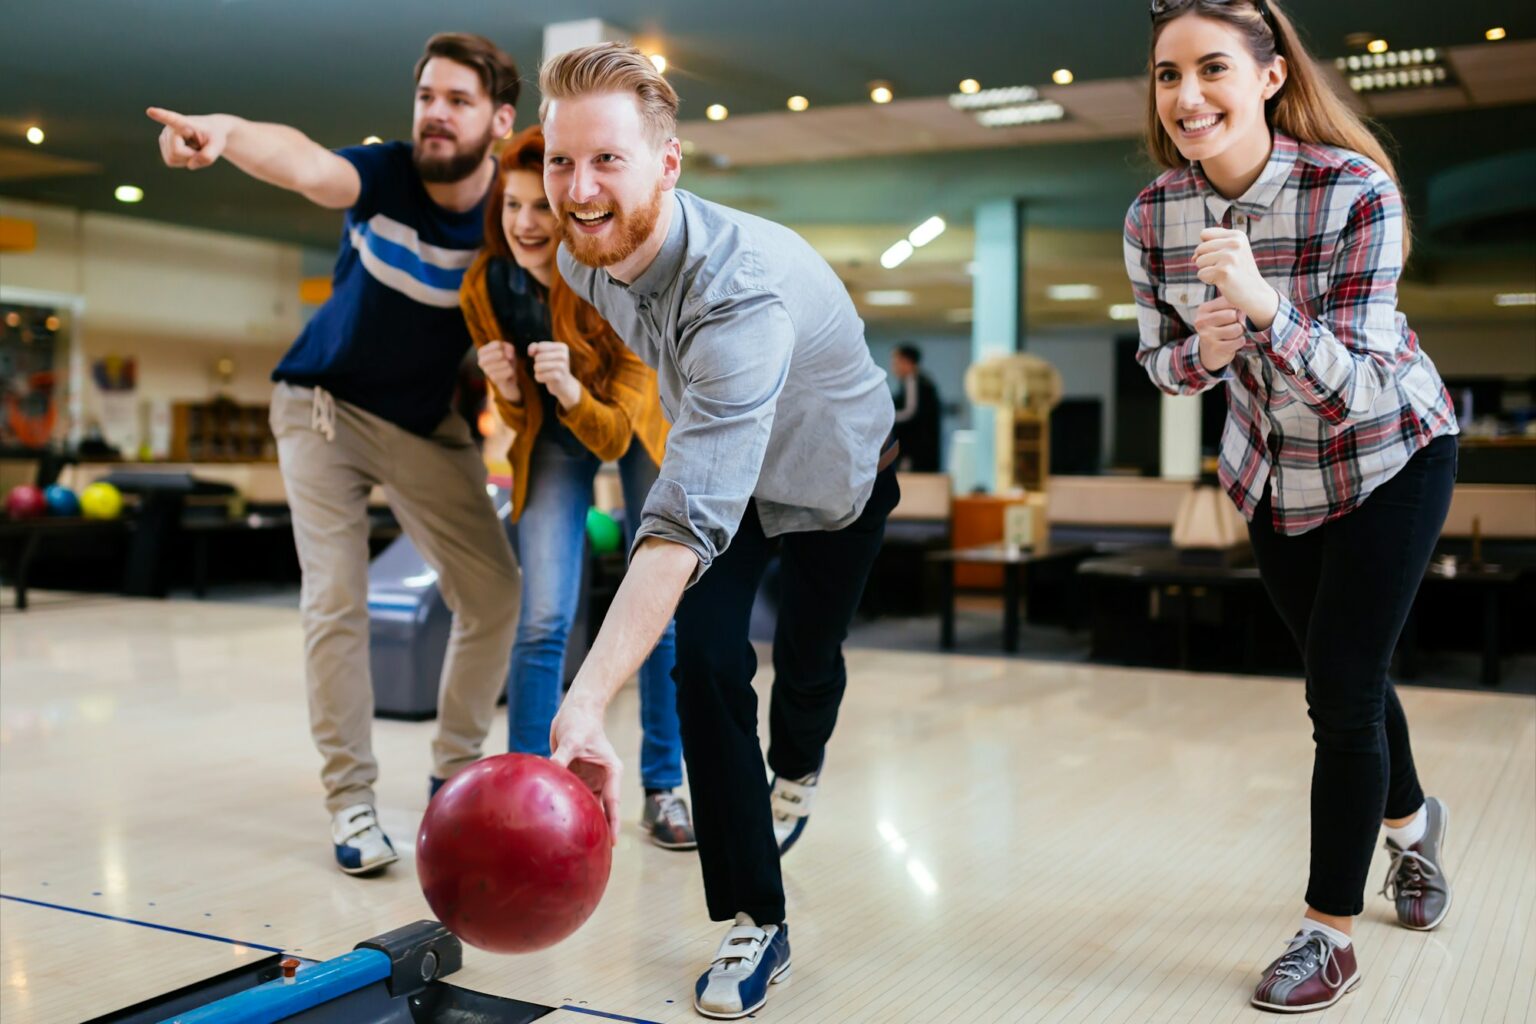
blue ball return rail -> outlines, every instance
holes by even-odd
[[[531,1024],[555,1008],[482,993],[449,984],[441,979],[462,965],[462,944],[437,921],[420,921],[358,944],[353,951],[323,962],[276,954],[201,982],[96,1019],[86,1024],[423,1024]]]
[[[392,966],[388,955],[376,949],[361,949],[324,962],[287,960],[294,965],[292,976],[279,978],[165,1019],[161,1024],[264,1024],[288,1020],[307,1010],[329,1003],[391,977]]]

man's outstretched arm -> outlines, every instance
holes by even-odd
[[[158,141],[166,166],[196,170],[205,168],[223,158],[257,179],[300,194],[318,205],[336,210],[355,205],[361,192],[361,179],[355,167],[347,160],[324,148],[296,129],[284,125],[253,122],[228,114],[186,115],[153,106],[146,111],[149,117],[164,126]]]

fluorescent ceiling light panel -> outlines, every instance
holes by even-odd
[[[949,103],[953,109],[965,111],[972,111],[1033,101],[1039,98],[1038,90],[1030,86],[1016,86],[980,90],[974,93],[957,93],[949,95]]]
[[[929,218],[915,228],[908,236],[908,241],[915,247],[922,247],[935,239],[945,231],[947,224],[941,217],[935,216]]]
[[[1053,301],[1077,301],[1097,299],[1100,294],[1100,289],[1094,284],[1075,284],[1051,285],[1047,287],[1047,297]]]
[[[894,244],[885,251],[880,258],[881,265],[886,269],[893,269],[908,259],[916,249],[907,239],[902,239]]]
[[[1061,120],[1065,115],[1065,108],[1053,101],[1039,101],[1037,102],[978,111],[975,115],[977,122],[985,127],[992,128],[1008,127]]]

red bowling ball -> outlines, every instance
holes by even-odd
[[[447,928],[465,942],[493,953],[522,953],[548,948],[576,931],[597,907],[608,881],[612,854],[610,833],[599,801],[571,772],[542,757],[512,753],[484,759],[450,779],[431,800],[422,822],[416,845],[417,876],[432,911]]]
[[[42,517],[47,512],[47,505],[44,493],[39,487],[28,484],[14,486],[7,495],[5,505],[7,515],[15,519],[26,519]]]

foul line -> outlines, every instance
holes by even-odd
[[[0,899],[107,920],[238,946],[275,953],[286,952],[282,948],[201,932],[64,905],[0,893]],[[657,1022],[641,1018],[632,1017],[566,1004],[558,1008],[564,1010],[628,1024],[659,1024]]]
[[[282,948],[251,942],[135,919],[113,915],[85,909],[46,902],[0,893],[0,899],[52,909],[159,930],[172,933],[275,953],[285,952]]]
[[[564,1004],[559,1009],[615,1021],[626,1022],[626,1024],[659,1024],[657,1022],[646,1019],[626,1016],[604,1012],[587,1008]]]

